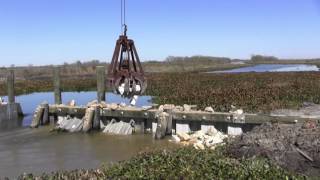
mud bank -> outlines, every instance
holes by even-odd
[[[309,176],[320,176],[320,125],[315,121],[311,121],[304,124],[275,124],[267,123],[260,126],[256,127],[251,131],[236,138],[230,143],[228,145],[227,151],[232,157],[241,158],[247,158],[259,156],[266,157],[278,165],[292,172],[300,173]]]

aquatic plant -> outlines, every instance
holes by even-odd
[[[250,159],[241,159],[239,160],[227,157],[224,153],[223,147],[221,147],[216,150],[204,150],[200,151],[190,147],[186,147],[171,151],[164,150],[148,153],[143,153],[135,157],[130,160],[111,165],[107,165],[95,170],[78,170],[66,172],[57,172],[40,176],[40,179],[303,179],[306,177],[292,174],[274,165],[265,159],[258,158]],[[20,179],[35,179],[37,176],[29,175],[20,176]]]
[[[172,103],[178,105],[189,104],[198,105],[198,108],[203,109],[207,106],[211,106],[217,111],[229,111],[232,104],[242,109],[247,112],[268,112],[275,109],[284,108],[298,108],[305,102],[320,103],[320,72],[291,72],[289,73],[252,73],[228,74],[188,73],[158,73],[148,74],[148,86],[146,94],[154,97],[154,102],[160,104]],[[21,80],[16,80],[16,94],[22,94],[36,92],[53,91],[52,79],[48,78],[43,79]],[[62,77],[62,87],[63,91],[81,91],[96,90],[96,81],[95,76],[76,77]],[[6,95],[6,87],[4,81],[0,85],[0,95]]]
[[[247,112],[267,112],[271,110],[282,108],[298,108],[305,102],[320,103],[320,73],[316,72],[292,72],[288,73],[251,73],[229,74],[185,73],[174,73],[150,74],[149,79],[147,94],[154,96],[155,102],[161,104],[171,103],[179,105],[188,104],[198,105],[198,108],[204,109],[207,106],[212,106],[217,111],[229,111],[232,105],[242,108]]]

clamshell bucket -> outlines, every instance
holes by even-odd
[[[135,95],[142,95],[145,91],[147,86],[147,82],[144,76],[144,72],[136,49],[133,40],[127,38],[126,33],[123,34],[125,35],[121,35],[117,41],[111,63],[108,69],[107,79],[107,83],[110,88],[116,93],[121,95],[124,97],[132,98]]]

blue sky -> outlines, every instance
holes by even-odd
[[[253,54],[273,55],[284,58],[307,58],[320,57],[320,0],[187,0],[127,0],[127,14],[128,34],[135,42],[142,60],[162,60],[171,55],[178,56],[204,55],[229,57],[234,58],[248,58]],[[77,60],[85,61],[96,59],[103,61],[108,61],[112,55],[116,39],[120,33],[120,0],[0,0],[0,66],[19,65],[26,65],[61,64],[65,62],[73,62]]]

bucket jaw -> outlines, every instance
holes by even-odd
[[[112,59],[111,63],[108,69],[107,82],[108,86],[116,93],[124,97],[131,98],[136,95],[142,95],[145,91],[147,86],[147,82],[144,76],[144,72],[136,49],[133,40],[127,38],[126,33],[120,36],[116,43],[116,45]]]

